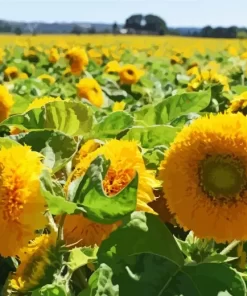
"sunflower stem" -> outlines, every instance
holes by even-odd
[[[235,240],[233,241],[225,248],[219,253],[222,255],[226,255],[236,247],[241,241]]]
[[[66,215],[67,214],[63,214],[60,219],[58,229],[57,243],[59,241],[63,241],[64,237],[63,226],[65,221]]]

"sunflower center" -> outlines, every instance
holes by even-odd
[[[245,168],[241,160],[231,155],[210,155],[205,158],[202,162],[199,170],[200,180],[201,186],[208,196],[215,198],[223,199],[238,199],[246,184]]]
[[[103,182],[103,185],[105,193],[109,196],[114,196],[127,186],[133,178],[135,173],[134,169],[116,170],[112,168],[111,167],[108,171],[106,176]]]
[[[133,70],[129,69],[128,68],[127,72],[129,75],[133,75],[134,74]]]

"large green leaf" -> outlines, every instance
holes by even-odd
[[[246,289],[245,284],[240,275],[226,264],[222,263],[204,263],[197,265],[180,267],[160,255],[147,253],[142,254],[135,254],[127,259],[124,268],[122,268],[121,273],[114,277],[114,283],[119,284],[120,295],[165,296],[176,296],[180,295],[187,296],[218,296],[222,295],[229,296],[246,296]]]
[[[76,151],[76,143],[72,137],[70,137],[63,133],[58,131],[42,130],[44,131],[33,131],[27,134],[22,134],[15,136],[10,136],[10,138],[17,139],[20,144],[25,144],[31,146],[33,150],[39,152],[44,155],[44,160],[43,162],[45,166],[52,169],[53,173],[58,171],[70,160],[71,160]]]
[[[85,290],[81,292],[78,296],[104,296],[102,295],[111,296],[119,296],[119,289],[118,285],[113,285],[112,281],[113,273],[110,267],[105,264],[101,264],[97,270],[93,273],[89,280],[89,287]]]
[[[58,130],[67,134],[71,136],[82,135],[91,131],[93,120],[92,111],[87,105],[80,102],[72,102],[62,101],[60,102],[54,102],[46,104],[44,107],[30,110],[26,113],[9,117],[9,118],[1,123],[1,125],[13,125],[23,129],[36,130],[45,129],[54,130]]]
[[[28,96],[22,96],[15,94],[13,95],[14,103],[14,104],[12,108],[11,109],[11,114],[19,113],[23,113],[27,109],[29,105],[32,101]]]
[[[169,146],[172,141],[173,141],[177,134],[180,130],[180,128],[176,128],[171,126],[165,125],[153,125],[155,126],[144,127],[140,126],[131,128],[123,138],[123,139],[130,140],[135,140],[141,143],[142,148],[152,148],[155,146],[162,145]]]
[[[133,124],[134,120],[132,116],[126,112],[122,111],[118,111],[112,113],[107,116],[100,122],[96,125],[95,126],[93,130],[94,133],[96,138],[108,138],[115,137],[122,131],[133,126]]]
[[[135,112],[134,115],[136,120],[141,121],[146,125],[150,125],[165,124],[177,117],[191,112],[199,112],[204,109],[209,105],[211,97],[211,91],[203,91],[201,92],[197,92],[185,93],[172,96],[157,104],[153,106],[153,105],[144,106],[141,110]]]
[[[73,182],[69,188],[69,196],[74,202],[83,207],[86,211],[85,215],[93,221],[105,224],[110,224],[120,220],[125,216],[135,210],[137,197],[138,175],[136,174],[132,181],[121,191],[117,195],[109,197],[105,194],[102,183],[105,176],[110,165],[110,162],[105,160],[101,155],[93,161],[82,179],[76,181],[76,187]],[[71,189],[73,192],[71,195]]]
[[[123,225],[111,234],[109,238],[102,242],[98,252],[98,257],[99,263],[105,263],[113,269],[114,274],[118,274],[123,266],[125,260],[134,254],[149,253],[158,254],[168,259],[177,266],[182,266],[184,261],[182,252],[180,250],[174,238],[168,229],[157,216],[148,213],[140,212],[133,212],[130,217],[126,217],[123,221]]]

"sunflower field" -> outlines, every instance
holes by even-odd
[[[19,38],[0,36],[0,260],[0,295],[65,296],[247,296],[247,47],[247,42],[240,41],[161,37],[97,36],[23,37]]]

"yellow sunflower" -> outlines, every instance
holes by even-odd
[[[240,113],[235,114],[222,114],[212,115],[195,120],[191,125],[184,128],[178,135],[165,156],[165,160],[161,163],[160,172],[160,178],[163,182],[163,186],[169,209],[174,213],[179,224],[187,230],[190,229],[194,231],[196,236],[203,238],[212,238],[218,242],[222,242],[231,241],[235,239],[243,240],[247,240],[247,230],[245,227],[247,220],[247,146],[247,118]]]
[[[121,67],[117,61],[113,60],[113,61],[108,62],[105,67],[105,72],[108,73],[119,73],[119,72],[121,68]]]
[[[38,75],[38,79],[43,81],[46,82],[51,85],[55,83],[56,79],[52,76],[48,74],[43,74],[39,76]]]
[[[158,187],[160,184],[155,178],[154,172],[146,170],[142,155],[136,142],[132,142],[121,140],[111,140],[103,146],[90,153],[85,157],[82,158],[70,176],[65,187],[66,192],[70,183],[74,180],[84,175],[91,163],[97,156],[102,155],[111,161],[111,165],[103,182],[103,187],[106,194],[110,197],[115,195],[128,185],[137,171],[139,178],[137,200],[137,210],[146,212],[155,213],[148,203],[152,202],[155,198],[153,191],[153,188]],[[87,246],[96,244],[98,245],[116,228],[118,224],[106,225],[95,223],[80,215],[71,215],[66,218],[64,226],[65,239],[68,244],[79,242],[78,244],[82,246]]]
[[[241,112],[245,115],[247,115],[247,109],[246,111],[247,103],[247,91],[246,91],[237,96],[231,101],[230,105],[227,110],[227,113],[234,113]]]
[[[12,95],[9,93],[7,88],[2,85],[0,85],[0,122],[1,122],[6,119],[7,119],[10,113],[10,111],[14,103]]]
[[[86,77],[86,78],[81,79],[77,85],[76,84],[78,96],[81,98],[87,99],[90,103],[98,107],[100,107],[103,105],[104,101],[103,93],[100,86],[96,80],[95,79]]]
[[[0,220],[1,227],[0,232],[0,237],[2,242],[0,246],[0,254],[5,257],[10,256],[15,256],[21,247],[27,245],[28,241],[35,236],[35,230],[43,228],[46,224],[46,220],[42,214],[45,210],[45,200],[41,194],[39,177],[43,166],[40,160],[42,156],[39,153],[31,151],[30,147],[26,146],[15,146],[8,149],[2,148],[0,151]]]
[[[120,82],[123,84],[133,84],[137,83],[144,74],[144,71],[139,69],[134,65],[130,64],[129,64],[122,66],[119,72]]]
[[[51,48],[49,52],[49,57],[48,59],[50,63],[54,64],[59,60],[60,56],[58,51],[57,48],[53,47],[55,48]]]
[[[17,67],[13,66],[11,66],[7,67],[4,71],[4,79],[10,81],[8,80],[14,79],[18,77],[19,71]]]
[[[19,72],[18,78],[21,79],[28,79],[28,77],[27,73],[23,72],[21,72],[20,74]]]
[[[52,234],[44,234],[36,238],[32,241],[25,247],[21,248],[18,254],[19,259],[21,263],[14,274],[10,277],[9,288],[17,292],[22,293],[26,293],[31,291],[39,287],[43,284],[46,284],[45,279],[47,276],[47,272],[48,268],[56,268],[57,263],[54,259],[55,255],[54,252],[56,244],[56,236],[53,232]]]
[[[195,78],[191,80],[189,84],[188,85],[188,90],[190,91],[194,91],[199,89],[199,88],[205,86],[203,85],[211,84],[215,83],[220,84],[223,86],[223,91],[229,91],[230,87],[229,89],[228,79],[226,76],[219,74],[214,70],[208,69],[210,70],[204,70],[197,74]]]
[[[116,111],[120,111],[124,110],[124,109],[126,105],[127,104],[123,101],[119,102],[115,102],[112,107],[112,111],[115,112]]]
[[[67,51],[67,52],[65,57],[69,60],[71,71],[71,73],[76,75],[80,75],[82,71],[84,71],[89,62],[87,54],[85,50],[81,48],[77,47],[74,47]]]
[[[90,139],[92,140],[89,140],[83,144],[78,152],[75,157],[73,161],[73,166],[77,165],[79,162],[89,154],[99,148],[102,144],[103,143],[98,140],[94,139]]]

